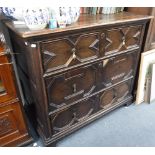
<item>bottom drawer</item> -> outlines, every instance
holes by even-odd
[[[51,121],[53,128],[53,134],[55,134],[65,130],[67,130],[73,125],[77,123],[87,119],[90,115],[94,114],[97,110],[96,101],[96,97],[93,97],[86,99],[81,102],[63,110],[52,116],[51,117]]]
[[[24,123],[23,117],[21,112],[20,107],[18,102],[14,102],[16,103],[12,103],[5,106],[0,106],[0,146],[17,146],[15,145],[19,143],[17,142],[19,139],[21,143],[21,139],[25,137],[27,133],[26,127]]]
[[[60,133],[69,131],[74,125],[78,125],[78,123],[79,123],[85,122],[89,117],[89,120],[91,116],[95,117],[95,113],[106,110],[106,109],[111,107],[115,104],[118,104],[124,100],[126,100],[130,95],[131,97],[131,90],[132,80],[131,80],[124,82],[117,85],[102,92],[98,93],[98,94],[91,97],[80,102],[65,109],[58,112],[54,115],[54,114],[50,116],[52,127],[53,135],[55,135],[55,136]]]

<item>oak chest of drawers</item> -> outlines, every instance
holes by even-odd
[[[66,135],[74,131],[109,112],[116,108],[126,104],[132,103],[133,95],[133,86],[135,82],[135,77],[138,66],[145,29],[146,24],[149,22],[149,17],[145,16],[137,16],[127,13],[122,13],[108,16],[102,15],[95,16],[89,15],[82,15],[77,23],[62,29],[51,30],[47,29],[39,31],[30,31],[25,28],[16,28],[9,22],[5,22],[9,30],[13,47],[15,54],[21,81],[25,94],[25,100],[29,103],[35,104],[36,115],[35,115],[38,125],[37,129],[44,142],[45,145],[50,145]]]

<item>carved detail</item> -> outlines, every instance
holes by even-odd
[[[75,117],[72,117],[74,118],[70,121],[71,122],[66,125],[62,127],[58,127],[54,126],[53,129],[53,130],[57,131],[61,131],[66,129],[70,127],[75,121]],[[74,113],[73,112],[73,114],[74,114]]]
[[[134,46],[137,46],[138,44],[137,40],[138,41],[139,40],[141,32],[140,26],[131,26],[127,28],[123,28],[108,30],[107,33],[106,38],[106,42],[105,51],[107,51],[106,54],[110,54],[114,52],[123,51],[121,50],[126,50]],[[114,34],[117,35],[118,40],[117,38],[117,40],[112,40],[116,37],[112,35]]]
[[[84,93],[84,90],[80,90],[82,91],[75,92],[72,94],[64,97],[65,100],[70,100],[68,99],[74,98],[74,97]]]
[[[110,85],[118,82],[122,80],[124,80],[132,76],[134,72],[134,64],[136,63],[135,60],[137,53],[135,52],[133,52],[127,55],[122,55],[118,57],[118,56],[115,57],[111,59],[107,59],[103,60],[103,67],[100,66],[98,74],[99,75],[103,85],[107,86],[106,87]]]
[[[87,99],[89,100],[85,100],[75,105],[74,105],[70,108],[68,108],[58,113],[53,117],[52,121],[54,132],[56,133],[67,129],[76,123],[83,121],[88,118],[92,113],[93,115],[94,109],[94,100],[92,99]]]
[[[46,47],[46,43],[45,45],[45,49],[43,52],[44,63],[45,69],[47,68],[48,70],[48,66],[53,65],[54,59],[59,59],[59,63],[62,65],[58,64],[57,66],[53,66],[53,69],[61,68],[71,66],[69,65],[73,66],[72,65],[75,60],[77,61],[76,63],[81,63],[92,59],[97,58],[99,49],[99,44],[98,46],[99,41],[98,36],[97,34],[93,34],[83,35],[83,34],[79,36],[78,35],[75,42],[75,37],[73,42],[72,37],[72,35],[70,38],[70,36],[66,38],[57,40],[51,42],[51,47],[49,47],[47,51]],[[63,43],[64,44],[64,48],[60,48],[58,53],[58,49],[61,43]],[[51,48],[55,45],[54,43],[58,44],[58,46],[53,48]],[[62,61],[60,58],[61,56],[65,57]],[[52,53],[52,55],[48,54],[50,53]],[[67,48],[65,48],[66,45]],[[52,68],[51,66],[50,69]],[[48,50],[48,53],[47,52]]]
[[[67,105],[65,104],[67,103],[62,103],[59,105],[60,104],[55,104],[51,102],[50,104],[49,102],[50,106],[57,108],[60,108]]]
[[[83,121],[89,117],[89,116],[93,114],[95,109],[94,110],[95,105],[94,107],[95,101],[93,98],[89,98],[89,99],[83,101],[75,105],[76,113],[75,111],[76,115],[76,120],[79,122]]]
[[[89,98],[89,99],[82,101],[81,102],[71,106],[71,107],[68,108],[61,111],[54,116],[53,115],[52,122],[54,133],[55,134],[64,130],[66,130],[75,124],[85,120],[91,116],[96,110],[98,111],[99,109],[93,109],[97,106],[95,106],[96,102],[97,101],[92,98]],[[131,80],[127,81],[118,85],[99,94],[100,103],[99,101],[100,108],[104,109],[109,108],[112,104],[116,104],[126,98],[129,93],[130,89]]]
[[[82,68],[73,70],[64,74],[47,79],[46,78],[46,83],[48,91],[48,95],[50,106],[57,108],[61,107],[68,104],[78,100],[83,97],[85,97],[91,94],[95,90],[96,86],[96,68],[91,66],[89,66]],[[58,103],[58,107],[57,105]]]
[[[105,91],[102,95],[101,93],[100,100],[100,104],[101,108],[105,108],[109,107],[113,102],[114,104],[115,98],[116,100],[116,95],[114,91],[114,89],[109,90]]]
[[[52,52],[46,51],[44,51],[43,60],[44,58],[44,64],[47,65],[48,65],[48,63],[57,55]]]
[[[85,120],[86,119],[91,115],[94,110],[95,109],[91,108],[88,113],[84,116],[80,118],[76,118],[76,120],[80,122]]]
[[[112,39],[111,41],[107,36],[106,38],[106,44],[105,49],[106,49],[111,46],[113,42],[112,43]]]
[[[76,49],[74,47],[71,51],[73,52],[71,53],[75,53],[76,51]]]
[[[105,35],[105,33],[102,33],[101,35],[101,39],[104,39]]]
[[[141,33],[139,30],[133,37],[134,39],[138,40]]]
[[[96,86],[92,86],[92,87],[89,92],[84,94],[84,98],[85,97],[91,94],[94,90]]]
[[[107,108],[113,104],[121,101],[129,94],[131,81],[131,80],[124,83],[120,84],[116,86],[111,89],[107,90],[100,94],[100,107],[103,108]]]
[[[116,87],[115,88],[117,92],[117,100],[118,102],[124,99],[128,94],[130,89],[129,84],[130,86],[129,82],[125,82],[127,83],[124,83]]]
[[[0,135],[4,134],[5,133],[10,131],[11,129],[12,131],[11,124],[12,124],[8,117],[9,116],[4,116],[6,117],[0,118]]]

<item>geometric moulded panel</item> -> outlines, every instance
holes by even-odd
[[[66,130],[71,128],[72,126],[76,125],[76,124],[86,120],[88,118],[95,112],[95,104],[96,104],[94,99],[92,98],[88,98],[90,99],[86,99],[74,105],[59,112],[53,116],[51,116],[51,121],[53,128],[53,134],[55,134]]]
[[[98,73],[99,79],[101,83],[101,87],[106,87],[119,82],[128,78],[132,77],[134,74],[135,67],[137,62],[136,63],[136,59],[138,52],[136,52],[138,51],[130,53],[121,55],[107,59],[103,60],[99,65],[99,71]]]
[[[93,93],[96,87],[96,70],[95,66],[90,66],[92,65],[84,67],[83,67],[66,72],[57,76],[46,78],[46,83],[48,98],[51,111],[56,109],[74,102]]]
[[[130,81],[124,82],[122,83],[117,85],[110,89],[106,90],[102,93],[101,92],[99,96],[100,100],[100,106],[101,108],[105,108],[105,109],[109,107],[113,104],[117,104],[118,102],[122,101],[127,97],[128,97],[129,94],[131,94],[131,84],[132,80],[128,80]]]
[[[140,39],[142,27],[141,25],[137,26],[133,26],[118,28],[114,28],[106,31],[106,36],[105,55],[111,54],[113,53],[120,52],[124,50],[128,50],[132,48],[139,47],[140,41]]]
[[[88,34],[82,34],[67,36],[63,38],[59,38],[51,41],[45,42],[42,43],[41,46],[43,54],[43,65],[45,72],[49,72],[53,70],[54,70],[71,66],[93,59],[98,57],[99,47],[99,37],[98,33],[90,33]]]

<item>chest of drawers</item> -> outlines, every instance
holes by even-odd
[[[62,29],[51,30],[47,29],[40,31],[30,31],[25,28],[15,28],[13,24],[9,22],[5,22],[9,30],[14,51],[16,56],[16,60],[21,81],[25,95],[25,99],[28,104],[34,104],[36,113],[34,116],[37,121],[37,129],[45,145],[50,145],[66,135],[74,131],[122,105],[132,103],[133,95],[133,86],[135,82],[136,71],[138,66],[146,24],[149,22],[149,17],[145,16],[137,16],[127,13],[121,13],[119,14],[106,16],[102,15],[93,16],[87,15],[82,15],[77,23]]]

